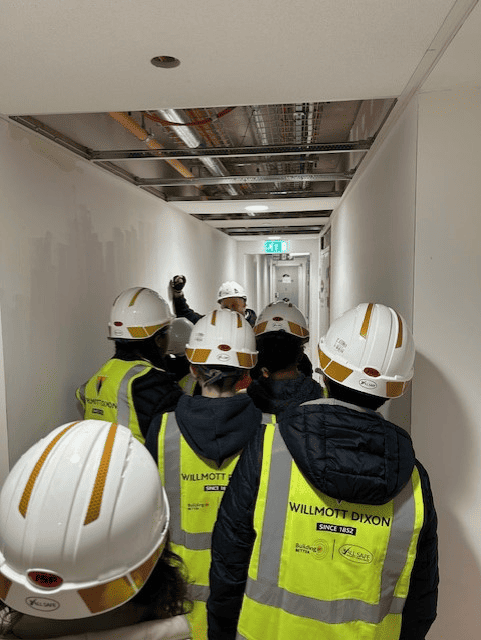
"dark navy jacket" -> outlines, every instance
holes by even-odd
[[[268,413],[272,413],[277,415],[293,406],[297,406],[308,401],[323,397],[323,390],[319,383],[300,372],[296,379],[277,380],[261,377],[250,384],[247,389],[247,393],[252,399],[255,405],[264,412]]]
[[[199,395],[193,396],[183,395],[180,399],[175,410],[176,419],[180,430],[186,441],[196,454],[213,461],[220,466],[224,460],[241,451],[249,440],[260,430],[262,412],[254,406],[250,398],[245,394],[238,394],[232,397],[218,398],[210,398]],[[147,435],[145,445],[157,462],[158,438],[162,418],[162,414],[158,414],[153,419]]]
[[[419,537],[417,554],[412,573],[409,593],[403,610],[401,640],[423,640],[436,616],[438,575],[437,554],[437,519],[427,472],[416,459],[409,433],[384,419],[379,413],[329,399],[320,399],[292,408],[280,415],[279,429],[289,451],[306,479],[322,492],[339,500],[370,505],[385,504],[395,497],[410,479],[414,466],[418,467],[421,478],[425,510],[425,521]],[[253,519],[262,463],[263,428],[251,440],[240,458],[222,502],[213,534],[211,572],[210,576],[211,594],[208,603],[209,640],[234,640],[244,591],[250,557],[255,538]]]

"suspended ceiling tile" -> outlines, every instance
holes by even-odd
[[[188,0],[119,0],[115,2],[44,0],[40,2],[3,2],[0,26],[1,85],[0,112],[6,114],[97,112],[152,109],[163,107],[186,108],[196,105],[208,106],[323,101],[355,100],[399,96],[453,4],[453,0],[312,0],[296,3],[289,0],[243,0],[239,2],[204,0],[200,6]],[[182,63],[175,69],[159,69],[149,64],[152,57],[161,55],[175,56]]]

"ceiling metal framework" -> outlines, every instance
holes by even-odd
[[[343,193],[375,139],[395,103],[394,99],[383,100],[248,106],[211,109],[160,110],[143,112],[36,116],[32,115],[11,115],[11,120],[51,140],[101,168],[164,200],[174,202],[257,201],[339,197]],[[267,214],[237,213],[195,215],[230,235],[319,233],[329,219],[330,210],[317,211],[271,211]],[[224,220],[244,221],[245,227],[222,226]],[[312,219],[318,217],[320,224],[312,225]],[[265,225],[270,219],[272,227]]]

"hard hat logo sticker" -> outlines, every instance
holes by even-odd
[[[33,609],[44,612],[49,611],[54,611],[60,607],[60,603],[52,599],[39,597],[30,597],[26,599],[27,605]]]
[[[359,381],[359,385],[367,389],[374,389],[378,387],[377,383],[372,380],[362,379]]]

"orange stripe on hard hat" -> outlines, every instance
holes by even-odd
[[[373,307],[373,303],[369,303],[366,312],[365,317],[363,323],[361,327],[360,334],[362,337],[366,338],[370,322]]]
[[[401,396],[403,394],[409,383],[409,381],[407,382],[388,381],[386,384],[386,396],[389,398],[393,398]]]
[[[34,467],[34,468],[27,482],[19,504],[19,511],[25,519],[28,507],[34,485],[43,466],[48,456],[54,447],[67,431],[80,422],[80,420],[71,424],[60,432],[50,443],[45,450]]]
[[[260,334],[264,332],[266,327],[268,323],[269,322],[265,321],[258,324],[254,327],[254,331],[255,335],[256,335]]]
[[[0,599],[4,600],[6,598],[10,588],[12,584],[12,581],[7,578],[1,573],[0,574]]]
[[[141,327],[127,327],[128,330],[130,334],[133,338],[145,338],[149,337],[144,327],[140,326]]]
[[[97,614],[120,605],[127,601],[135,595],[136,590],[126,575],[108,583],[97,586],[84,589],[79,589],[78,593],[92,614]]]
[[[342,383],[347,377],[353,373],[353,370],[338,363],[332,360],[326,368],[325,371],[326,375],[331,378],[340,383]]]
[[[145,290],[145,287],[141,288],[139,288],[132,298],[128,306],[133,306],[135,303],[137,299],[137,298],[142,291]]]
[[[399,348],[402,346],[403,340],[403,327],[402,320],[398,313],[396,311],[396,313],[398,320],[398,332],[397,341],[395,347],[395,348]]]
[[[321,368],[325,370],[331,359],[318,347],[318,351],[320,364]]]
[[[97,614],[124,603],[132,597],[142,588],[153,569],[165,546],[164,541],[144,563],[129,573],[121,577],[107,583],[83,589],[79,589],[78,593],[92,614]]]
[[[83,525],[87,525],[96,520],[99,516],[107,474],[110,462],[113,446],[118,425],[116,423],[112,423],[108,433],[96,478],[85,520]]]
[[[189,361],[193,363],[201,364],[205,363],[210,354],[212,350],[210,349],[194,349],[186,348],[186,355]]]
[[[256,365],[255,364],[257,361],[257,355],[253,354],[249,354],[240,352],[237,352],[237,356],[238,360],[240,366],[246,368],[251,368]]]

